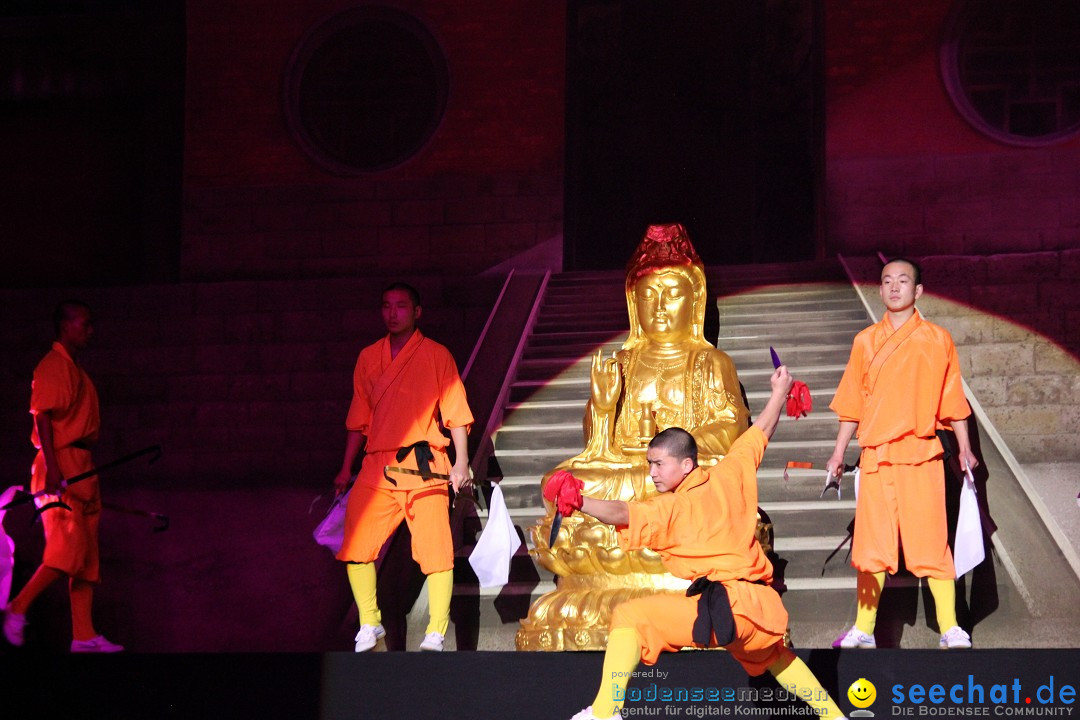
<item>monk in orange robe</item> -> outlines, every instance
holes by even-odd
[[[344,542],[336,558],[345,562],[362,623],[354,645],[357,652],[371,650],[385,634],[377,601],[375,560],[384,544],[404,519],[412,534],[412,554],[427,578],[430,618],[421,650],[442,651],[448,626],[453,583],[454,556],[448,516],[449,495],[447,482],[401,473],[385,474],[387,465],[449,475],[455,493],[471,484],[466,436],[473,419],[452,354],[442,345],[424,336],[415,325],[423,312],[416,289],[399,282],[383,291],[382,315],[389,334],[361,351],[355,366],[353,396],[346,422],[348,432],[343,466],[334,483],[340,493],[351,478],[351,467],[362,446],[366,454],[347,503]],[[449,442],[440,429],[440,421],[450,432],[457,459],[451,467],[446,451]]]
[[[694,582],[686,594],[667,592],[627,601],[614,610],[600,689],[591,706],[578,713],[573,720],[612,717],[620,712],[627,682],[640,661],[654,665],[661,652],[690,647],[724,647],[753,676],[769,671],[787,689],[813,706],[819,715],[832,719],[842,714],[806,665],[783,642],[789,616],[772,585],[773,569],[757,539],[757,469],[794,380],[783,365],[771,376],[772,395],[754,424],[734,442],[725,458],[708,470],[697,465],[697,446],[692,435],[680,428],[670,428],[655,436],[646,450],[650,476],[659,494],[642,501],[611,501],[578,496],[582,482],[568,473],[551,478],[557,488],[545,492],[566,512],[576,508],[616,527],[622,550],[649,548],[659,553],[668,572]]]
[[[923,292],[920,269],[916,263],[900,257],[887,263],[882,271],[879,293],[887,311],[881,321],[857,334],[845,371],[831,406],[841,422],[834,451],[827,464],[827,472],[838,477],[842,472],[844,452],[854,434],[861,445],[860,474],[851,562],[858,571],[858,610],[855,625],[836,641],[836,647],[875,648],[874,627],[886,571],[895,574],[899,563],[898,545],[902,543],[906,567],[917,577],[925,577],[934,597],[942,648],[971,648],[970,635],[957,625],[955,606],[955,572],[948,544],[944,486],[943,447],[935,431],[951,428],[956,436],[961,467],[974,469],[979,463],[971,451],[967,422],[971,409],[964,394],[956,349],[948,331],[925,320],[914,305]]]
[[[94,476],[65,488],[63,480],[93,469],[89,446],[97,440],[100,422],[97,393],[88,375],[76,362],[77,355],[88,343],[94,331],[90,309],[79,301],[65,301],[57,307],[54,317],[57,339],[34,371],[30,407],[34,422],[31,440],[38,450],[32,469],[31,492],[48,491],[39,500],[42,504],[53,501],[58,497],[72,509],[50,508],[42,514],[45,536],[45,547],[41,565],[5,611],[3,631],[9,643],[18,646],[23,645],[27,611],[39,594],[55,581],[65,576],[69,578],[73,637],[71,652],[116,652],[124,649],[99,635],[94,628],[91,615],[94,584],[100,582],[98,540],[101,501],[98,477]]]

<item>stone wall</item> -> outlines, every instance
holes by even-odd
[[[284,71],[292,52],[307,30],[328,17],[356,5],[344,0],[302,2],[239,0],[215,2],[188,1],[188,55],[181,277],[188,280],[338,276],[367,273],[374,267],[386,272],[476,273],[561,233],[564,136],[565,5],[561,3],[443,0],[419,0],[392,4],[420,21],[434,37],[446,59],[451,83],[445,113],[433,137],[416,155],[395,168],[351,177],[335,177],[306,157],[288,131],[282,107]]]
[[[827,251],[850,254],[967,255],[1056,252],[1080,247],[1080,137],[1043,147],[1012,147],[990,139],[971,127],[956,110],[941,80],[939,46],[953,0],[915,0],[903,4],[876,0],[858,4],[832,0],[826,3],[826,201]]]

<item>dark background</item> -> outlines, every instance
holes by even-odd
[[[657,1],[628,3],[611,0],[579,0],[570,3],[568,16],[566,204],[565,208],[566,264],[568,269],[620,268],[649,223],[683,222],[706,265],[808,259],[815,255],[815,201],[823,143],[816,114],[824,92],[816,57],[819,31],[811,2],[764,3],[691,1],[675,3]]]

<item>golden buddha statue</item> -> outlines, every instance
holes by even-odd
[[[748,412],[731,358],[704,339],[703,329],[707,298],[703,265],[681,224],[650,226],[628,264],[625,287],[630,326],[629,338],[613,357],[593,356],[591,367],[591,396],[586,405],[584,423],[585,448],[580,454],[559,464],[542,479],[542,487],[557,470],[568,470],[584,482],[583,495],[604,499],[639,500],[657,493],[649,476],[645,455],[649,441],[657,432],[676,425],[691,432],[698,444],[700,465],[714,465],[748,426]],[[614,528],[579,512],[563,520],[553,546],[548,543],[555,508],[549,506],[546,518],[531,530],[537,559],[543,567],[559,576],[558,589],[543,596],[533,605],[516,638],[518,650],[592,650],[606,647],[611,610],[625,600],[659,591],[686,589],[688,582],[667,574],[657,554],[649,550],[626,552],[619,548]]]

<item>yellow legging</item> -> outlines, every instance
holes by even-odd
[[[592,704],[592,714],[598,718],[609,718],[622,709],[623,700],[615,700],[611,681],[616,678],[629,678],[640,661],[641,640],[635,628],[615,628],[610,633],[603,666],[601,687]],[[780,658],[767,668],[782,687],[801,698],[817,710],[819,716],[827,720],[842,717],[842,713],[804,662],[789,650],[785,649]]]
[[[859,571],[857,579],[858,606],[855,625],[862,632],[870,635],[874,633],[878,608],[885,579],[885,572],[870,573]],[[925,578],[934,600],[939,632],[944,633],[957,624],[956,609],[955,584],[954,579]]]
[[[374,563],[347,563],[347,575],[359,611],[361,624],[377,625],[381,623],[381,614],[377,602],[377,575]],[[429,602],[429,623],[425,633],[437,632],[445,636],[448,629],[450,606],[453,588],[453,570],[446,570],[427,575]]]

